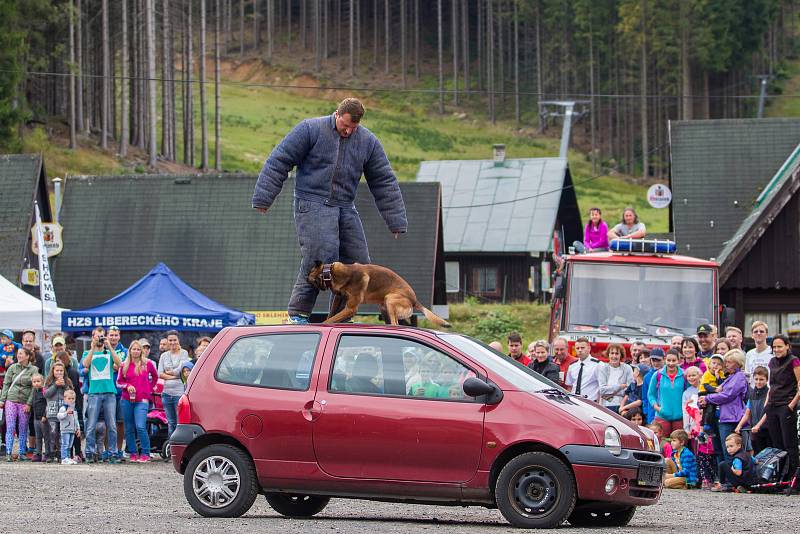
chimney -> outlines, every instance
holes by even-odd
[[[505,144],[493,144],[493,159],[495,166],[501,167],[504,166],[505,160]]]

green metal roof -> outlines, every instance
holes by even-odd
[[[679,121],[670,121],[671,180],[673,197],[672,210],[673,229],[680,253],[705,259],[714,258],[719,260],[723,250],[758,203],[771,180],[786,162],[788,156],[800,142],[800,119],[771,118],[767,119],[742,119]]]
[[[256,176],[244,175],[136,175],[128,176],[70,177],[66,185],[61,214],[65,249],[53,262],[54,281],[60,305],[76,309],[96,305],[115,295],[137,280],[159,262],[164,262],[190,285],[218,302],[243,310],[285,310],[300,262],[292,208],[293,179],[288,181],[267,215],[260,215],[250,204]],[[400,183],[410,220],[408,233],[394,240],[377,210],[366,183],[359,186],[356,204],[363,221],[373,262],[391,267],[408,280],[423,303],[429,306],[433,298],[439,229],[439,184]],[[317,300],[317,311],[327,310],[328,298],[323,296]]]
[[[566,159],[560,158],[507,159],[500,167],[491,160],[471,160],[427,161],[422,163],[417,175],[417,182],[440,182],[442,186],[445,252],[496,252],[500,253],[525,252],[535,253],[549,251],[552,247],[552,235],[562,196],[562,188],[571,181]]]

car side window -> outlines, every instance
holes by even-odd
[[[404,396],[431,399],[474,400],[464,394],[462,384],[467,378],[476,376],[474,372],[446,354],[414,341],[402,338],[355,335],[343,335],[338,344],[329,391],[369,395]]]
[[[218,381],[231,384],[279,389],[298,390],[308,390],[311,373],[320,337],[317,333],[298,333],[296,334],[271,334],[243,337],[235,341],[223,357],[216,371],[215,377]]]

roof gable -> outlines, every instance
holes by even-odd
[[[759,194],[785,161],[787,156],[800,142],[800,119],[742,119],[683,121],[670,121],[671,186],[673,194],[672,213],[672,225],[680,253],[706,259],[719,257],[723,249],[752,209]]]
[[[38,200],[43,221],[51,221],[51,216],[43,159],[39,154],[15,154],[11,155],[0,155],[0,217],[0,275],[15,283],[19,283],[21,269],[29,246],[34,216],[33,201]]]
[[[441,182],[444,225],[444,248],[447,253],[460,252],[542,252],[551,249],[552,233],[558,213],[563,189],[568,175],[567,160],[562,158],[507,159],[504,165],[498,166],[491,160],[423,161],[417,175],[417,182]]]
[[[294,184],[290,179],[265,217],[252,209],[250,203],[256,175],[136,175],[104,177],[71,177],[66,185],[61,214],[64,243],[64,251],[53,259],[54,281],[60,304],[74,308],[85,308],[105,301],[136,281],[159,262],[164,262],[188,284],[214,300],[241,310],[285,310],[301,259],[293,219],[292,192]],[[430,305],[433,298],[440,201],[438,184],[400,183],[409,219],[409,232],[398,240],[393,239],[375,206],[366,184],[359,185],[356,205],[362,219],[373,262],[390,267],[409,281],[423,304]],[[327,310],[328,298],[323,294],[317,301],[317,311]]]

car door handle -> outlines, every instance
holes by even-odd
[[[304,406],[302,412],[303,417],[310,422],[312,422],[318,418],[322,413],[323,406],[326,402],[324,400],[320,402],[314,401],[308,401]]]

